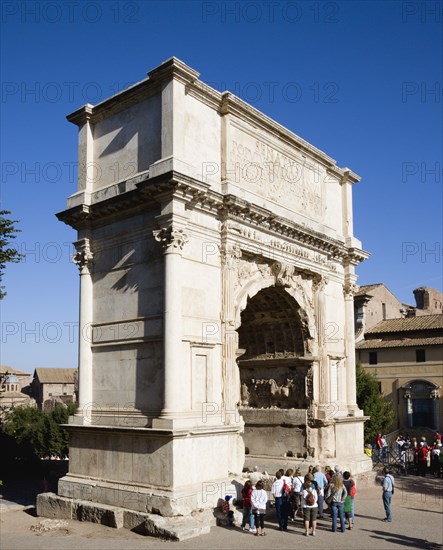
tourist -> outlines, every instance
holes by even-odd
[[[378,457],[377,457],[380,461],[383,457],[383,445],[382,436],[380,432],[378,435],[377,433],[376,444],[378,453]]]
[[[343,474],[343,484],[346,489],[348,494],[345,500],[344,506],[345,516],[347,520],[350,530],[352,530],[355,522],[354,511],[354,498],[356,493],[356,489],[354,480],[352,480],[351,475],[349,471],[345,471]]]
[[[386,437],[387,436],[383,434],[381,438],[382,444],[382,458],[386,458],[388,456],[388,452],[389,448],[388,443]]]
[[[294,519],[297,514],[302,515],[302,496],[304,479],[301,475],[301,471],[297,468],[295,472],[292,480],[293,486],[293,495],[294,515]]]
[[[396,442],[398,446],[398,450],[399,458],[401,459],[403,451],[403,446],[404,448],[405,442],[404,438],[400,433],[396,440]]]
[[[281,477],[284,481],[284,487],[282,497],[283,499],[282,504],[282,508],[283,524],[286,524],[286,531],[289,518],[291,514],[292,508],[292,501],[293,485],[292,480],[294,469],[287,469],[284,476]]]
[[[317,465],[314,469],[314,479],[317,485],[318,495],[318,518],[321,519],[323,518],[324,498],[324,492],[328,484],[328,481],[325,475],[321,470],[321,466]]]
[[[241,494],[243,501],[243,517],[241,527],[242,530],[246,530],[246,523],[250,524],[249,525],[249,530],[252,534],[256,532],[254,525],[254,515],[252,512],[252,503],[251,499],[253,488],[251,481],[247,480],[244,485],[242,489]]]
[[[326,465],[325,468],[325,475],[328,482],[329,483],[333,475],[333,472],[330,466],[328,465]]]
[[[311,481],[307,479],[304,484],[304,489],[302,494],[303,498],[303,513],[305,529],[305,535],[308,536],[309,534],[309,527],[311,527],[311,533],[314,537],[316,533],[317,518],[318,504],[318,497],[317,492],[314,487]]]
[[[224,515],[227,519],[228,520],[228,524],[230,527],[233,526],[234,522],[234,512],[233,505],[231,499],[232,499],[232,495],[226,495],[223,501],[221,506],[221,510]]]
[[[342,472],[342,468],[338,465],[337,464],[334,468],[333,477],[339,476],[342,480],[343,479]]]
[[[383,521],[388,522],[392,522],[392,516],[391,503],[392,497],[394,493],[394,477],[390,474],[389,470],[386,466],[383,470],[384,476],[382,483],[382,488],[383,492],[382,495],[383,503],[386,515]]]
[[[440,467],[440,456],[442,449],[442,445],[440,442],[440,440],[436,439],[432,449],[431,452],[431,474],[435,476],[438,476]]]
[[[272,485],[271,491],[274,497],[275,503],[276,512],[280,531],[287,531],[287,524],[288,518],[285,519],[283,507],[283,486],[284,482],[283,477],[280,470],[276,472],[276,479]]]
[[[266,534],[264,530],[264,522],[266,514],[267,494],[263,487],[263,481],[259,480],[257,483],[255,488],[252,493],[251,498],[252,506],[252,510],[254,514],[255,524],[257,532],[254,534],[257,536],[263,536]]]
[[[425,477],[426,475],[427,466],[428,448],[424,446],[423,441],[417,447],[415,453],[417,457],[417,471],[418,475]]]
[[[332,523],[332,532],[336,532],[337,524],[337,516],[340,516],[340,524],[341,532],[345,532],[344,503],[347,494],[347,490],[343,484],[342,476],[335,474],[329,485],[326,495],[326,500],[331,499]]]
[[[417,476],[419,474],[418,467],[418,452],[419,446],[416,437],[412,437],[411,442],[411,448],[413,453],[414,467],[414,472]]]

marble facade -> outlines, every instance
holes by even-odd
[[[215,505],[230,474],[240,474],[246,458],[264,461],[305,455],[309,460],[347,463],[356,474],[372,467],[363,452],[363,415],[356,403],[354,321],[355,266],[368,256],[353,234],[352,187],[360,178],[348,168],[339,168],[333,159],[230,93],[220,93],[201,82],[198,73],[174,57],[148,73],[148,78],[95,106],[86,105],[67,117],[79,128],[79,186],[58,218],[78,231],[74,260],[80,271],[79,408],[68,428],[71,437],[69,474],[59,482],[59,495],[172,516]]]

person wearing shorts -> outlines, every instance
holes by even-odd
[[[318,496],[317,492],[314,488],[312,483],[310,480],[306,480],[304,484],[304,489],[302,494],[303,500],[303,513],[305,528],[305,535],[308,536],[309,534],[309,527],[311,527],[311,533],[314,537],[316,533],[317,518],[318,510]]]

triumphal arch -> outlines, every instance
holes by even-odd
[[[223,481],[241,472],[246,460],[251,464],[340,463],[357,474],[372,467],[363,452],[363,415],[356,403],[353,300],[356,265],[368,256],[353,235],[352,187],[360,178],[348,168],[339,168],[333,159],[229,92],[221,93],[199,81],[199,74],[174,57],[148,73],[148,78],[95,106],[85,105],[67,118],[79,128],[79,186],[58,218],[78,230],[74,260],[80,272],[79,409],[70,424],[70,469],[59,485],[59,496],[170,516],[212,506],[226,489]]]

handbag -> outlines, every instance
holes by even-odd
[[[356,487],[354,483],[353,483],[350,489],[349,496],[353,498],[356,494]]]
[[[327,497],[326,497],[325,501],[328,506],[330,506],[333,500],[333,498],[335,494],[335,492],[333,493]]]

